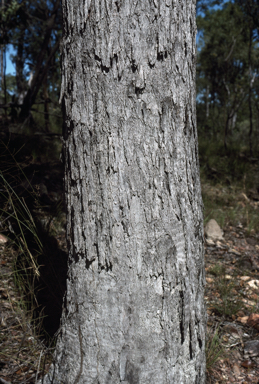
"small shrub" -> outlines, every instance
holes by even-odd
[[[221,315],[223,315],[229,317],[236,314],[237,312],[243,308],[243,303],[238,297],[234,299],[233,290],[235,287],[233,281],[230,281],[223,276],[219,276],[216,280],[215,285],[215,289],[219,292],[221,300],[221,302],[220,303],[216,302],[213,303],[213,306],[216,311]]]
[[[212,267],[209,269],[209,273],[215,276],[221,276],[225,274],[225,266],[221,264],[218,263],[216,264]]]

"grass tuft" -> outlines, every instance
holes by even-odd
[[[225,354],[225,350],[223,344],[222,346],[221,338],[219,334],[219,326],[218,326],[213,330],[214,329],[209,329],[207,333],[206,340],[206,370],[207,376],[210,376],[214,371],[216,367],[217,362],[222,358],[223,358]]]

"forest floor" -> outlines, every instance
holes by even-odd
[[[214,202],[219,198],[217,214],[214,207],[205,209],[205,219],[215,218],[224,230],[223,240],[214,242],[205,240],[206,291],[205,296],[207,307],[207,384],[250,383],[259,383],[259,232],[249,225],[251,219],[241,217],[245,213],[254,215],[254,222],[258,219],[259,195],[250,195],[244,190],[234,194],[233,189],[218,187],[204,183],[203,187],[205,206],[208,199]],[[0,237],[0,384],[34,384],[48,369],[51,363],[58,326],[57,319],[60,315],[63,293],[62,287],[58,298],[49,297],[52,305],[48,310],[45,300],[48,295],[44,287],[40,285],[40,294],[33,297],[33,306],[30,302],[33,284],[28,286],[26,299],[17,279],[17,260],[21,254],[21,249],[17,248],[17,242],[11,241],[2,233]],[[56,249],[58,256],[56,261],[58,272],[62,261],[66,266],[65,220],[63,210],[60,214],[59,198],[62,193],[62,175],[53,174],[54,164],[37,180],[40,200],[47,207],[54,206],[56,210],[53,215],[48,209],[37,208],[34,214],[41,223],[45,222],[52,236],[41,238],[44,244],[49,242],[46,253],[48,254]],[[55,318],[44,316],[44,310],[53,311],[53,302],[58,311]],[[230,211],[235,213],[235,219],[231,220],[225,213],[228,205],[233,205]],[[52,339],[44,337],[45,323],[51,331]],[[62,286],[66,274],[65,267],[60,281]],[[37,281],[37,266],[31,275]],[[40,174],[33,163],[33,175]],[[34,268],[33,264],[28,264],[26,268],[30,270]],[[49,281],[56,281],[52,274]],[[35,312],[35,305],[41,309]],[[53,286],[49,290],[53,295]],[[29,258],[34,257],[28,252]],[[53,217],[59,211],[58,217]]]
[[[207,350],[208,383],[259,383],[259,262],[259,235],[245,236],[244,228],[230,226],[224,229],[224,241],[218,241],[214,244],[205,244],[206,285],[205,299],[207,304],[208,325]]]
[[[245,236],[244,230],[241,226],[235,227],[230,226],[224,229],[224,240],[214,243],[205,244],[206,286],[205,300],[207,304],[208,326],[207,356],[208,374],[208,383],[259,383],[259,246],[259,235]],[[21,304],[24,302],[17,291],[13,277],[13,266],[17,251],[12,247],[8,247],[7,243],[2,243],[0,247],[0,263],[1,267],[0,294],[1,327],[0,332],[0,383],[33,383],[47,371],[50,363],[53,349],[48,347],[38,336],[39,329],[35,326]]]

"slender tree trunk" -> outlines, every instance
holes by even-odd
[[[230,123],[229,114],[227,110],[226,115],[227,115],[225,123],[224,138],[224,147],[226,151],[228,146],[227,143],[229,129],[229,125]]]
[[[248,97],[249,105],[249,121],[250,125],[249,132],[249,142],[250,156],[253,156],[253,144],[252,140],[253,128],[253,120],[252,103],[252,90],[250,86],[249,91],[249,99]]]
[[[1,103],[4,104],[5,104],[4,91],[4,63],[3,65],[4,61],[4,48],[3,43],[0,48],[1,49],[0,53],[1,57],[0,61],[1,63]]]
[[[5,77],[4,64],[4,60],[5,48],[4,44],[1,44],[1,49],[0,53],[1,57],[0,62],[1,60],[1,103],[5,104],[6,102],[5,98],[6,100],[5,93],[6,95],[5,86]],[[4,0],[2,0],[1,4],[2,12],[4,12]],[[3,37],[4,35],[4,29],[1,30]]]
[[[47,77],[45,77],[43,83],[43,89],[44,107],[44,114],[45,128],[45,132],[50,132],[50,128],[49,111],[49,99],[48,88]]]
[[[26,93],[26,83],[24,77],[24,43],[25,31],[25,27],[23,27],[17,43],[17,53],[15,58],[16,74],[16,83],[18,98],[18,104],[22,104]]]
[[[206,117],[208,120],[209,116],[210,101],[209,99],[209,85],[207,85],[206,90]]]
[[[66,111],[64,137],[66,202],[68,213],[68,229],[70,266],[61,332],[56,349],[55,366],[43,382],[75,384],[82,383],[167,384],[203,384],[205,380],[205,313],[203,297],[204,287],[203,224],[196,127],[195,60],[196,52],[195,1],[135,0],[116,1],[110,0],[63,0],[64,34],[62,48],[62,99]]]
[[[251,56],[252,44],[253,34],[252,25],[252,21],[250,21],[250,28],[249,47],[248,55],[249,67],[249,96],[248,100],[249,104],[249,126],[250,124],[249,132],[249,142],[250,156],[253,156],[253,146],[252,142],[253,126],[253,119],[252,100],[252,92],[253,80],[252,63]]]

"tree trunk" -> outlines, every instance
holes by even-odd
[[[45,132],[48,133],[50,132],[50,127],[49,110],[49,101],[50,101],[48,92],[48,88],[47,77],[45,77],[43,81],[43,89],[44,107],[44,116],[45,128]]]
[[[66,174],[65,178],[70,266],[61,331],[56,349],[55,366],[44,382],[75,384],[81,383],[168,384],[203,384],[205,380],[205,333],[203,231],[202,203],[199,175],[196,123],[195,64],[196,47],[195,1],[135,0],[116,1],[110,0],[63,0],[64,34],[62,48],[62,98],[65,109],[64,147]]]
[[[208,120],[209,116],[209,111],[210,103],[209,96],[210,94],[209,89],[209,85],[207,85],[206,90],[206,117]]]
[[[249,95],[248,99],[249,109],[249,126],[250,124],[249,133],[249,143],[250,155],[252,158],[253,154],[253,145],[252,141],[253,127],[253,110],[252,106],[253,80],[253,76],[252,63],[251,56],[253,37],[253,32],[252,27],[253,25],[251,19],[250,22],[250,27],[249,46],[248,54],[249,70]]]
[[[4,43],[3,42],[0,46],[0,50],[1,74],[1,93],[0,102],[4,104],[6,104],[6,95],[5,76],[5,68],[4,61],[7,59],[5,58],[6,52],[6,48]],[[1,5],[1,11],[4,12],[4,6],[5,8],[4,0],[2,0]],[[1,31],[2,32],[2,36],[6,35],[5,34],[5,31],[3,27]],[[6,114],[6,109],[5,111],[5,116]]]
[[[23,70],[24,72],[24,59],[25,61],[24,54],[24,43],[25,31],[25,27],[21,28],[21,32],[17,42],[17,51],[15,59],[16,71],[16,83],[18,98],[18,104],[22,104],[23,102],[24,97],[26,93],[26,83],[24,77]]]

